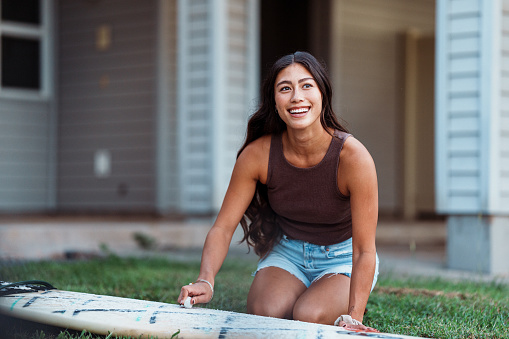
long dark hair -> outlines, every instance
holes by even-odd
[[[298,63],[307,69],[313,77],[322,95],[322,110],[320,118],[321,125],[329,134],[331,129],[347,132],[347,129],[340,124],[332,108],[332,86],[324,65],[317,61],[315,57],[308,53],[299,51],[282,57],[275,62],[269,71],[262,85],[261,102],[259,108],[250,118],[248,122],[246,140],[238,152],[237,158],[249,144],[259,138],[266,135],[279,134],[286,130],[286,125],[275,111],[275,82],[279,73],[288,66]],[[246,241],[248,245],[253,247],[256,254],[262,256],[272,249],[274,243],[280,239],[281,231],[275,222],[275,215],[269,204],[266,186],[258,181],[255,194],[241,221],[241,225],[244,231],[244,236],[241,242]]]

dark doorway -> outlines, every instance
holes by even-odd
[[[330,45],[329,41],[330,37],[330,14],[331,0],[261,0],[261,79],[263,80],[269,68],[280,57],[298,51],[307,51],[311,53],[318,59],[328,64]]]

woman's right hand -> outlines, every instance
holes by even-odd
[[[203,280],[199,280],[196,282],[188,285],[182,286],[180,294],[178,298],[178,303],[183,305],[187,297],[191,297],[191,305],[194,305],[198,303],[209,303],[213,296],[213,288],[212,284],[210,284]]]
[[[191,305],[202,303],[207,303],[212,299],[214,278],[218,272],[228,252],[233,235],[243,216],[250,204],[255,194],[258,181],[265,183],[270,149],[270,136],[265,136],[254,141],[245,148],[239,156],[234,167],[229,185],[223,203],[216,219],[206,238],[203,250],[199,277],[206,279],[199,279],[193,284],[183,286],[178,299],[178,303],[183,305],[188,297],[191,297]],[[204,280],[209,278],[210,284]]]

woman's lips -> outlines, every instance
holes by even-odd
[[[297,108],[293,108],[287,111],[294,117],[300,117],[304,116],[308,113],[310,108],[308,107],[301,107]]]

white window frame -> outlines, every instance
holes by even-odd
[[[54,92],[53,85],[53,44],[52,38],[53,24],[53,10],[54,0],[39,0],[40,8],[41,21],[39,25],[0,20],[0,37],[5,36],[17,38],[22,38],[37,39],[40,43],[40,89],[28,89],[4,87],[0,84],[0,99],[38,100],[42,100],[51,98]],[[0,59],[1,57],[1,44],[0,46]]]

